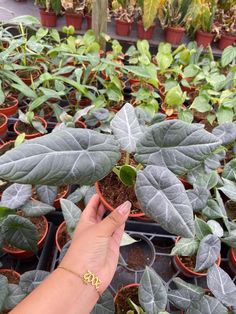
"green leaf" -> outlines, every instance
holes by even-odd
[[[236,48],[232,46],[227,47],[224,51],[223,51],[221,59],[221,63],[222,67],[226,67],[228,65],[233,61],[236,59]]]
[[[154,0],[143,0],[143,22],[145,30],[147,30],[153,23],[156,17],[157,11],[159,5],[158,1]]]
[[[46,279],[50,274],[49,272],[40,270],[31,270],[33,271],[28,271],[24,273],[21,275],[19,285],[22,290],[28,295],[29,294],[36,288],[40,285],[42,281]]]
[[[72,202],[66,199],[60,199],[61,209],[62,207],[62,213],[66,223],[69,233],[72,234],[77,225],[78,222],[80,218],[82,212],[80,208],[79,208]]]
[[[16,211],[12,209],[6,207],[0,206],[0,221],[5,218],[9,215],[12,215],[16,213]]]
[[[130,245],[137,242],[137,240],[136,240],[129,235],[125,232],[124,231],[122,238],[120,246],[125,246]]]
[[[208,99],[207,99],[203,96],[197,96],[194,100],[190,108],[194,108],[195,109],[199,112],[203,112],[202,113],[206,112],[211,111],[211,105],[209,103]]]
[[[181,238],[175,245],[171,252],[171,255],[188,256],[193,256],[197,252],[199,245],[200,242],[195,238]]]
[[[32,194],[32,187],[31,185],[19,184],[16,183],[11,185],[6,189],[5,189],[2,195],[1,203],[2,205],[12,209],[18,209],[22,206],[31,198]]]
[[[189,109],[184,109],[180,108],[178,116],[179,119],[185,122],[190,124],[191,122],[192,124],[193,119],[194,119],[192,111]]]
[[[192,302],[189,308],[186,313],[187,314],[228,314],[228,312],[227,308],[222,305],[218,300],[212,297],[205,295],[202,299],[198,301]]]
[[[184,102],[186,98],[186,96],[182,91],[179,85],[176,86],[171,88],[167,93],[165,97],[165,103],[168,105],[166,106],[172,107],[181,106]]]
[[[218,189],[220,190],[229,198],[233,201],[236,202],[236,186],[227,183],[222,187]]]
[[[204,175],[199,175],[194,183],[194,186],[197,186],[205,188],[209,190],[216,186],[218,182],[218,178],[219,178],[215,170],[210,173],[208,173]]]
[[[203,238],[209,234],[211,234],[213,233],[211,228],[206,222],[201,219],[200,220],[197,216],[195,219],[195,229],[197,238],[201,241]]]
[[[135,168],[131,166],[127,165],[125,165],[120,168],[119,175],[120,179],[124,185],[129,186],[134,186],[135,182],[136,182],[136,178],[137,172]]]
[[[55,200],[58,193],[58,187],[56,186],[38,185],[36,187],[36,191],[40,201],[49,205],[53,206]]]
[[[22,16],[18,16],[14,18],[9,21],[11,23],[15,23],[19,24],[21,23],[25,25],[36,25],[34,24],[40,25],[40,24],[39,20],[35,17],[30,15],[20,15]]]
[[[26,216],[33,217],[38,217],[44,215],[45,215],[53,211],[55,211],[55,208],[47,204],[41,202],[37,200],[30,200],[24,204],[21,208],[22,210],[26,215]]]
[[[236,181],[236,158],[233,159],[225,165],[224,170],[222,174],[222,178],[223,176],[224,178],[232,181]]]
[[[32,223],[26,218],[20,216],[14,215],[9,215],[2,223],[1,230],[2,228],[2,234],[7,243],[8,243],[13,246],[27,251],[31,251],[35,253],[37,252],[38,231],[37,230],[36,226]]]
[[[217,119],[219,124],[228,123],[232,122],[234,117],[234,114],[233,109],[222,107],[224,106],[220,106],[216,114]]]
[[[2,311],[4,308],[4,304],[8,294],[8,281],[6,277],[2,275],[0,275],[0,310]]]
[[[5,301],[4,308],[7,310],[11,310],[17,306],[26,296],[26,295],[23,291],[18,285],[14,284],[9,284],[8,287],[8,295]]]
[[[224,231],[220,224],[216,221],[214,220],[210,220],[208,221],[207,222],[207,223],[210,227],[212,231],[213,234],[220,238],[223,237],[224,233]]]

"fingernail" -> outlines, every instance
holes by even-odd
[[[128,214],[129,210],[130,211],[132,204],[128,201],[127,201],[118,207],[118,211],[121,215],[125,215]]]

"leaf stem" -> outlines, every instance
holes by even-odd
[[[128,152],[126,152],[125,163],[125,164],[129,165],[129,162],[130,156]]]

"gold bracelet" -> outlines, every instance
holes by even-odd
[[[83,276],[73,271],[62,266],[58,266],[57,268],[60,268],[65,270],[73,274],[81,279],[82,279],[83,283],[87,285],[90,284],[95,287],[96,290],[99,296],[100,297],[101,297],[101,293],[99,291],[100,285],[102,282],[96,275],[89,271],[89,270],[85,272]]]

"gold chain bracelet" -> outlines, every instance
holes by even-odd
[[[90,271],[89,270],[85,272],[83,276],[73,271],[62,266],[58,266],[57,268],[59,268],[64,269],[64,270],[73,274],[81,279],[82,279],[83,283],[87,285],[90,284],[95,287],[96,290],[99,296],[100,297],[101,297],[101,293],[99,291],[100,285],[102,282],[97,276]]]

